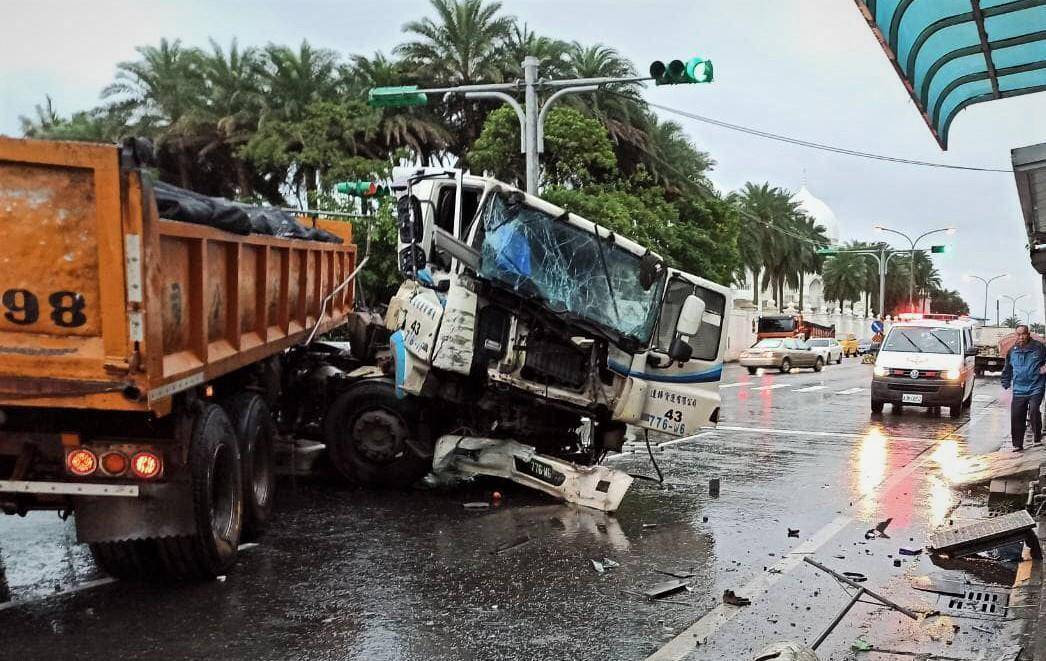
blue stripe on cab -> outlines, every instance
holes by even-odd
[[[608,365],[611,370],[625,376],[629,376],[647,381],[669,383],[703,383],[720,381],[722,373],[722,363],[716,364],[713,368],[699,372],[671,375],[662,375],[643,372],[632,372],[628,366],[612,361],[608,361]]]

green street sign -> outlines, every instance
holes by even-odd
[[[815,252],[821,255],[834,255],[838,254],[838,250],[829,248],[818,248]]]
[[[418,85],[372,88],[368,94],[368,104],[373,107],[401,107],[425,105],[429,102],[426,94],[418,91]]]
[[[686,62],[679,60],[671,60],[667,64],[661,61],[652,62],[649,69],[650,76],[654,79],[656,85],[690,84],[697,83],[708,83],[713,81],[714,75],[713,65],[711,61],[699,57],[695,57]]]
[[[949,253],[949,247],[945,245],[932,245],[931,248],[931,253],[940,254]]]

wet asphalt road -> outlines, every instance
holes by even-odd
[[[894,564],[900,546],[922,548],[930,530],[954,518],[983,514],[981,495],[948,489],[944,476],[963,456],[996,450],[1006,439],[1006,403],[995,377],[979,380],[972,410],[956,420],[914,409],[872,417],[868,405],[871,367],[852,359],[816,374],[808,370],[751,377],[734,365],[725,370],[721,429],[655,450],[667,486],[639,479],[615,516],[557,504],[539,494],[488,483],[438,492],[380,493],[353,491],[322,482],[283,484],[276,523],[259,545],[247,550],[224,582],[172,587],[101,583],[85,548],[75,545],[72,526],[50,513],[0,518],[0,554],[14,602],[0,606],[0,658],[465,659],[642,659],[661,650],[662,658],[745,659],[767,643],[784,639],[812,640],[849,598],[834,581],[802,562],[797,550],[839,570],[865,573],[869,586],[913,608],[935,608],[935,595],[909,589],[909,578],[939,570],[923,555]],[[851,659],[850,644],[862,633],[878,647],[974,658],[972,651],[992,640],[997,624],[946,618],[915,624],[891,611],[861,604],[818,650],[822,659]],[[633,594],[669,577],[658,570],[691,573],[690,590],[655,603]],[[611,458],[615,467],[652,477],[654,472],[644,449]],[[502,507],[467,511],[462,503],[488,497],[491,487],[506,492]],[[890,516],[889,539],[865,540],[865,530]],[[749,607],[721,606],[725,588],[752,599]],[[621,565],[600,574],[590,561],[605,557]],[[709,496],[708,480],[721,479],[719,498]],[[1005,571],[979,580],[1013,580]]]

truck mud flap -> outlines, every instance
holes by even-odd
[[[605,466],[581,466],[537,453],[535,448],[511,440],[453,435],[441,436],[437,443],[433,459],[433,472],[438,474],[487,475],[509,479],[520,484],[549,494],[567,502],[608,512],[616,511],[634,479],[625,473]]]
[[[141,485],[139,498],[76,497],[74,502],[77,541],[81,543],[92,543],[191,535],[196,533],[189,482],[172,482],[161,484]]]

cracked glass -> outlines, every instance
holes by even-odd
[[[663,275],[647,290],[640,284],[640,258],[614,244],[612,237],[597,238],[594,228],[580,227],[502,195],[493,195],[483,212],[483,230],[479,276],[500,282],[525,297],[541,299],[551,311],[579,316],[619,335],[632,338],[644,346],[648,344],[657,315],[664,279]]]

